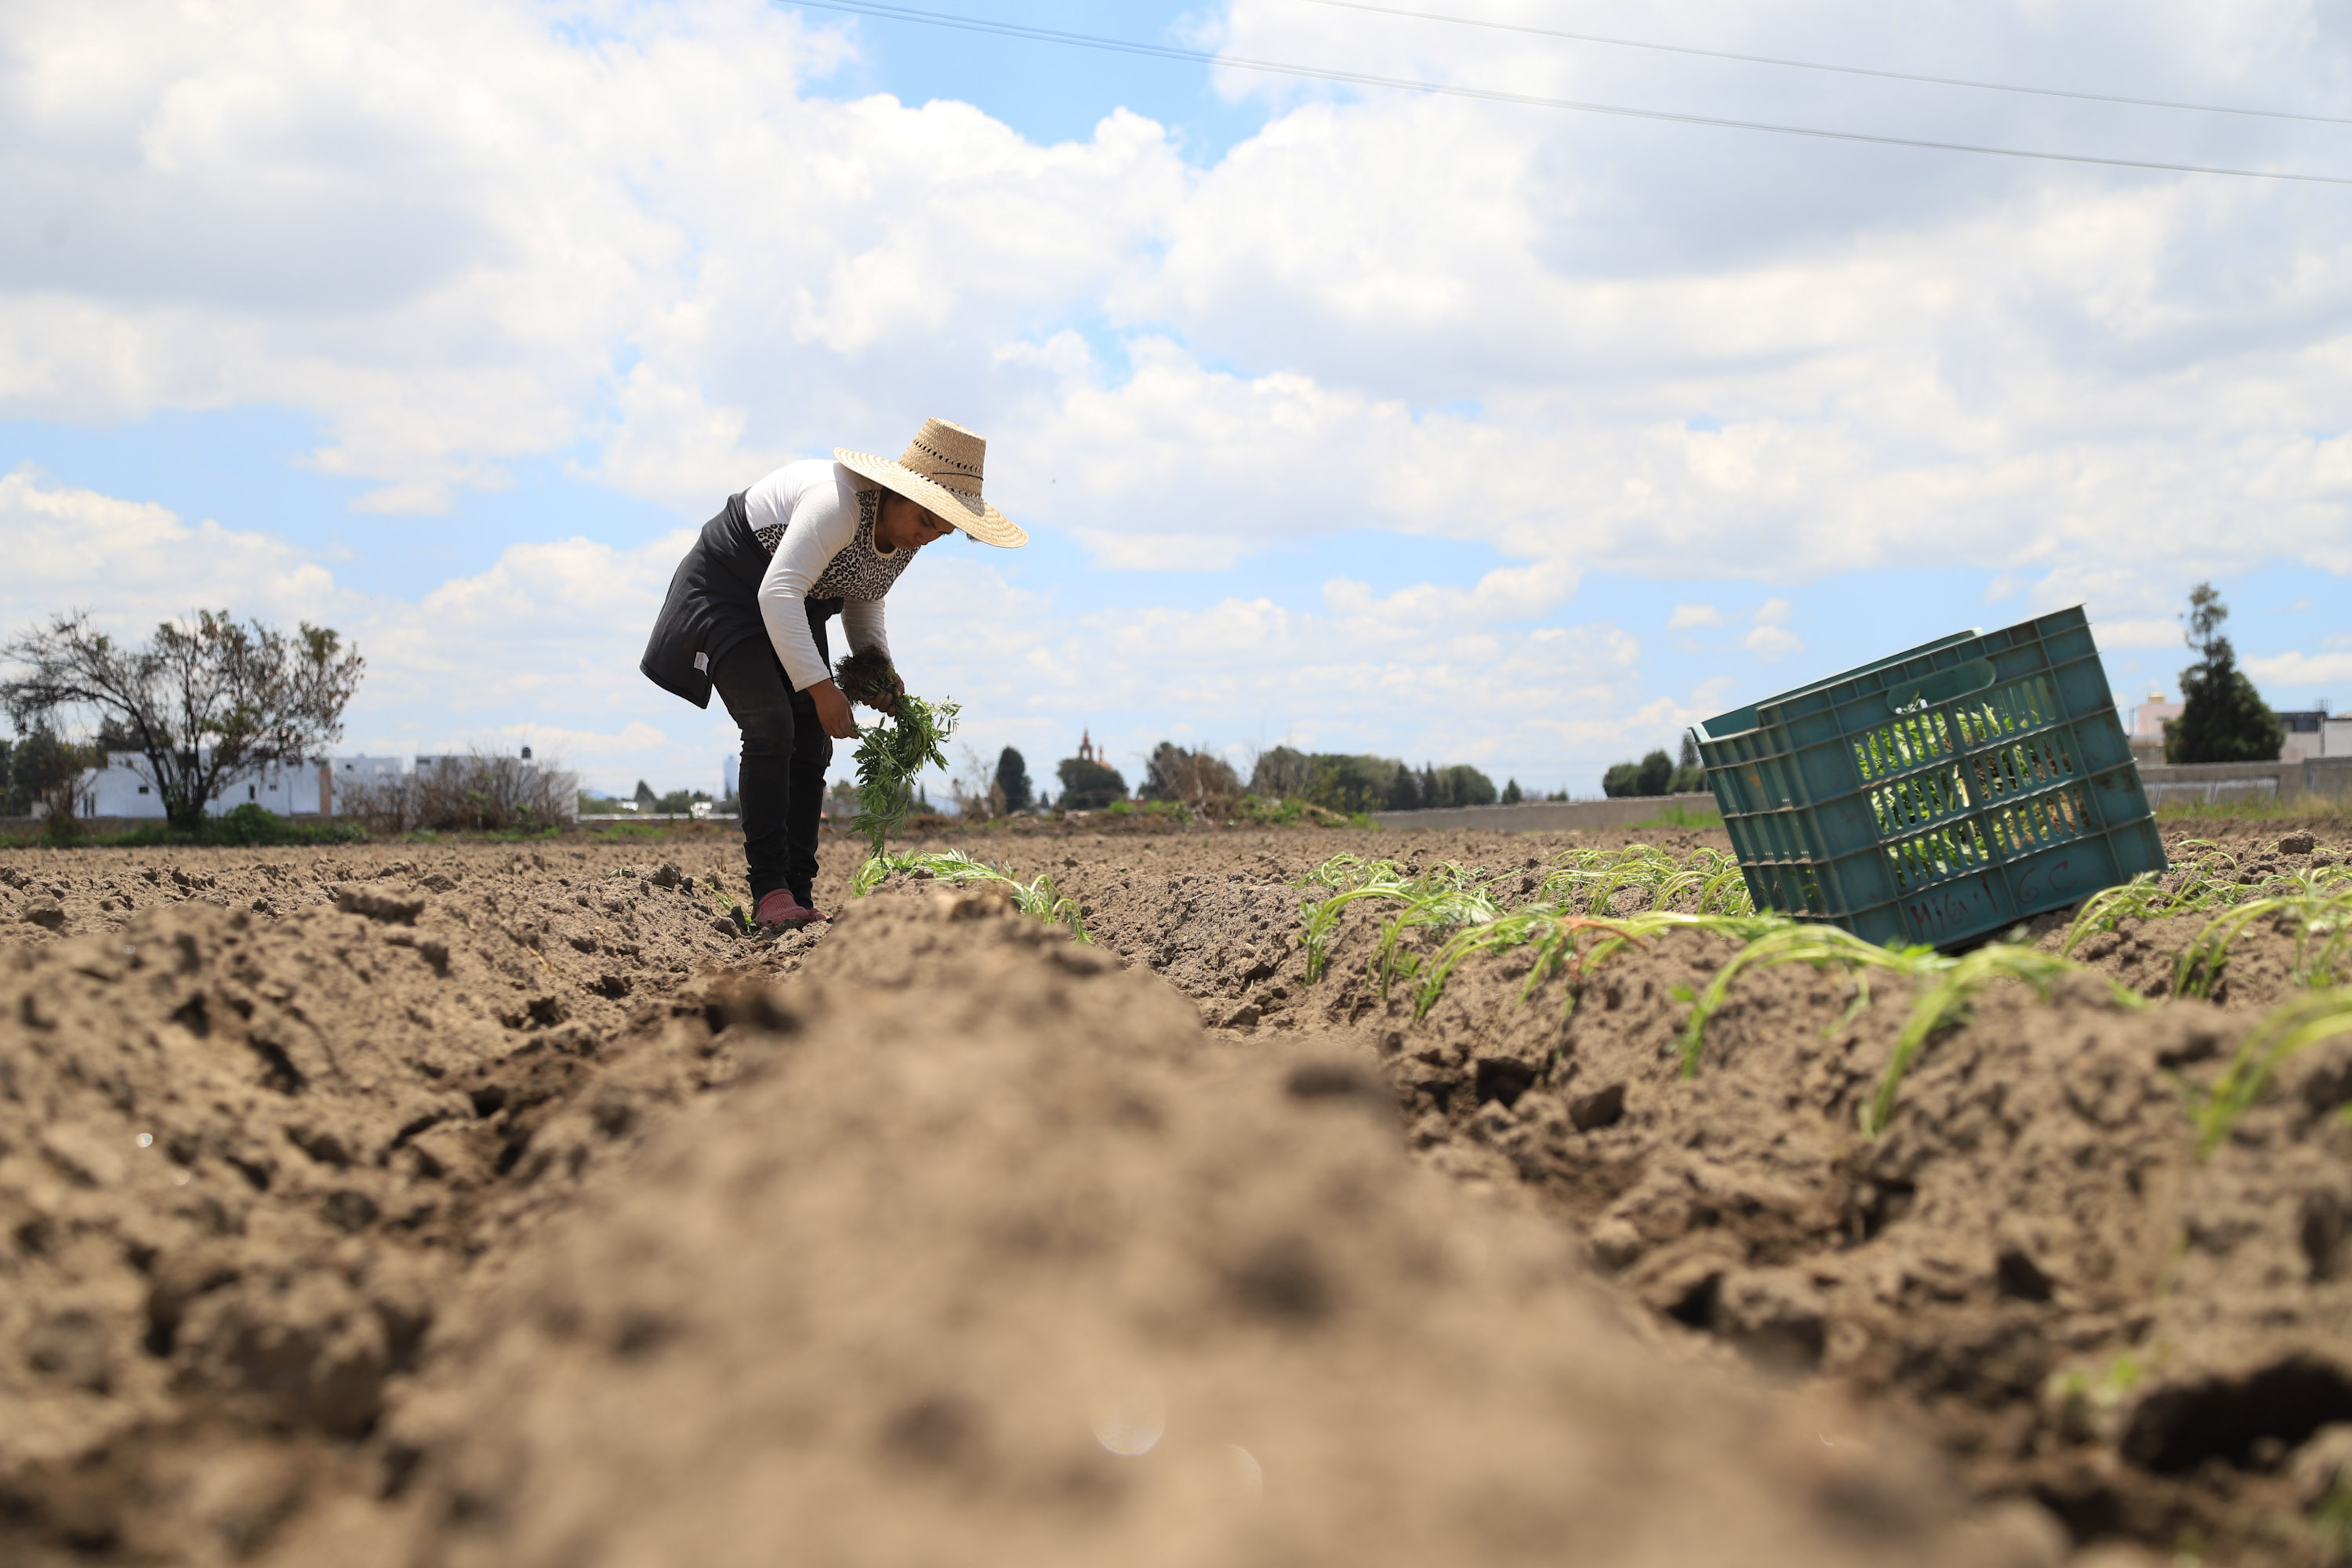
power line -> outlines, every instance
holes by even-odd
[[[1800,137],[2046,162],[2161,172],[2352,186],[2352,177],[2256,170],[2066,153],[1747,121],[1479,89],[1289,63],[1253,59],[1170,46],[1111,38],[856,0],[788,0],[793,5],[1078,47],[1360,86],[1625,118]]]
[[[2066,99],[2091,102],[2206,113],[2254,117],[2329,125],[2352,125],[2352,119],[2234,106],[2200,104],[1950,78],[1762,56],[1561,30],[1464,16],[1421,12],[1349,0],[1308,0],[1313,4],[1402,18],[1452,24],[1579,42],[1672,53],[1702,58],[1924,84]]]

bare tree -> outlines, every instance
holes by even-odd
[[[23,672],[0,681],[0,700],[17,727],[61,714],[91,714],[144,760],[134,767],[163,800],[170,824],[186,831],[200,826],[205,807],[238,775],[261,763],[299,763],[341,737],[341,712],[359,684],[365,662],[333,630],[303,623],[292,636],[257,622],[239,624],[226,612],[199,611],[193,620],[163,623],[146,645],[126,645],[93,628],[86,613],[63,614],[1,647],[0,656]]]
[[[552,762],[486,752],[475,747],[465,753],[418,758],[415,772],[345,785],[341,797],[341,814],[362,820],[372,833],[389,836],[416,829],[441,831],[495,831],[543,829],[562,825],[577,816],[579,777]]]
[[[989,764],[969,744],[958,747],[964,765],[950,782],[950,789],[961,815],[973,820],[992,820],[1004,815],[1006,806],[1003,788]]]
[[[1180,801],[1200,815],[1221,814],[1242,790],[1232,766],[1204,747],[1192,752],[1163,740],[1148,760],[1145,783],[1138,794],[1144,798]]]

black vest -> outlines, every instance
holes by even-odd
[[[749,525],[742,492],[730,496],[722,510],[707,523],[677,568],[640,664],[641,671],[656,684],[701,708],[708,708],[712,689],[709,671],[725,654],[749,639],[768,640],[756,595],[772,559]],[[821,658],[829,651],[824,622],[841,608],[840,600],[810,600],[805,604],[808,619]]]

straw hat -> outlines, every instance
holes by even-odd
[[[981,490],[986,441],[973,432],[939,418],[930,418],[897,461],[844,448],[835,448],[835,459],[855,472],[915,501],[974,539],[1003,548],[1019,547],[1027,542],[1026,532],[982,500]]]

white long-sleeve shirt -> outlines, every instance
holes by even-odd
[[[806,600],[841,598],[843,626],[852,651],[875,649],[888,657],[883,599],[915,552],[877,549],[872,532],[879,517],[880,488],[835,461],[813,458],[787,465],[759,480],[743,494],[746,515],[755,535],[772,556],[758,592],[760,610],[770,638],[796,691],[831,678],[807,626]]]

